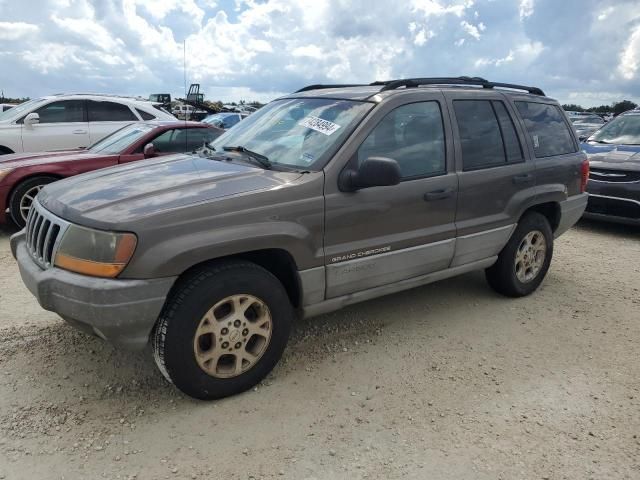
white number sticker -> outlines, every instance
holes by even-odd
[[[340,126],[332,122],[313,116],[309,116],[299,122],[299,125],[313,130],[328,136],[332,134],[340,128]]]
[[[538,135],[533,135],[533,138],[534,148],[539,148],[539,140]]]

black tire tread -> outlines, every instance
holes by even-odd
[[[35,186],[40,185],[45,185],[59,180],[59,178],[51,175],[38,175],[38,176],[27,178],[15,186],[10,196],[9,203],[9,214],[13,222],[20,227],[24,227],[24,221],[19,216],[19,212],[15,213],[17,208],[18,212],[20,207],[19,201],[24,193]]]
[[[252,262],[241,260],[223,260],[202,266],[190,272],[179,280],[170,293],[152,333],[152,341],[153,357],[158,368],[164,377],[183,391],[192,397],[206,400],[225,397],[228,393],[219,394],[215,392],[204,394],[176,384],[175,377],[180,372],[171,372],[167,365],[165,357],[168,325],[177,320],[177,312],[188,303],[190,295],[203,284],[226,273],[236,270],[253,271],[258,272],[273,281],[275,287],[279,285],[282,289],[283,295],[288,301],[288,297],[281,283],[271,272]],[[238,393],[246,388],[233,392]],[[293,310],[291,306],[291,313],[293,318]]]
[[[488,283],[496,292],[509,297],[520,297],[528,295],[535,291],[542,282],[549,268],[553,253],[553,234],[547,218],[538,212],[527,212],[520,220],[508,243],[500,253],[495,264],[484,271]],[[525,284],[519,282],[516,276],[513,263],[515,251],[524,235],[534,228],[542,230],[547,242],[547,251],[545,261],[541,270],[536,278]]]

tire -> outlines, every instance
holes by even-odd
[[[58,178],[49,176],[40,176],[36,177],[30,178],[17,185],[11,195],[9,202],[9,212],[12,220],[18,227],[23,228],[26,223],[26,215],[29,211],[24,209],[25,206],[31,207],[30,206],[33,199],[29,200],[25,198],[26,195],[33,196],[35,199],[34,190],[36,194],[44,186],[58,180]]]
[[[484,271],[489,285],[497,292],[508,297],[520,297],[528,295],[537,289],[543,280],[549,268],[553,253],[553,234],[548,221],[544,216],[536,212],[530,212],[523,216],[509,241],[500,253],[495,264]],[[544,252],[541,260],[539,252]]]
[[[243,261],[225,261],[198,269],[179,281],[166,302],[152,336],[152,345],[156,364],[165,377],[184,393],[197,399],[208,400],[226,397],[248,390],[262,380],[275,366],[280,359],[286,346],[294,316],[294,311],[284,287],[274,275],[254,263]],[[269,317],[271,323],[265,328],[258,327]]]

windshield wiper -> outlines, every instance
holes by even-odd
[[[252,159],[262,167],[268,170],[272,168],[272,164],[269,160],[267,156],[261,154],[250,150],[242,146],[223,146],[223,151],[230,151],[243,153],[247,155],[247,157]]]
[[[611,143],[601,140],[589,140],[589,141],[602,144],[609,144]]]

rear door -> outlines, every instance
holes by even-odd
[[[514,103],[523,121],[524,127],[528,135],[531,153],[536,159],[536,182],[540,196],[552,192],[562,192],[568,196],[580,194],[581,172],[581,167],[584,157],[577,143],[569,121],[559,105],[540,101],[533,101],[529,98],[521,100],[516,99]]]
[[[40,116],[39,123],[29,126],[23,124],[21,129],[24,152],[32,152],[84,148],[89,146],[90,141],[84,100],[62,100],[52,102],[34,111]]]
[[[380,156],[391,158],[398,162],[402,175],[401,183],[394,186],[365,188],[354,192],[342,192],[337,185],[341,168],[328,168],[325,186],[326,211],[325,230],[326,294],[328,298],[341,296],[448,268],[453,255],[455,243],[455,213],[457,181],[452,162],[451,134],[448,121],[442,121],[446,109],[441,92],[432,91],[397,95],[377,110],[362,129],[352,137],[352,143],[342,152],[348,160],[344,168],[355,168],[369,157]]]
[[[109,101],[104,101],[88,100],[87,104],[90,137],[92,145],[108,135],[121,128],[134,122],[139,121],[139,119],[127,105]]]
[[[531,161],[527,161],[523,144],[523,134],[518,123],[514,121],[514,111],[505,97],[499,91],[480,96],[474,92],[464,91],[456,92],[450,91],[446,95],[452,118],[452,127],[458,140],[455,144],[456,167],[458,171],[459,185],[456,221],[458,236],[452,267],[462,265],[497,255],[507,242],[514,228],[525,199],[535,197],[535,164]]]

